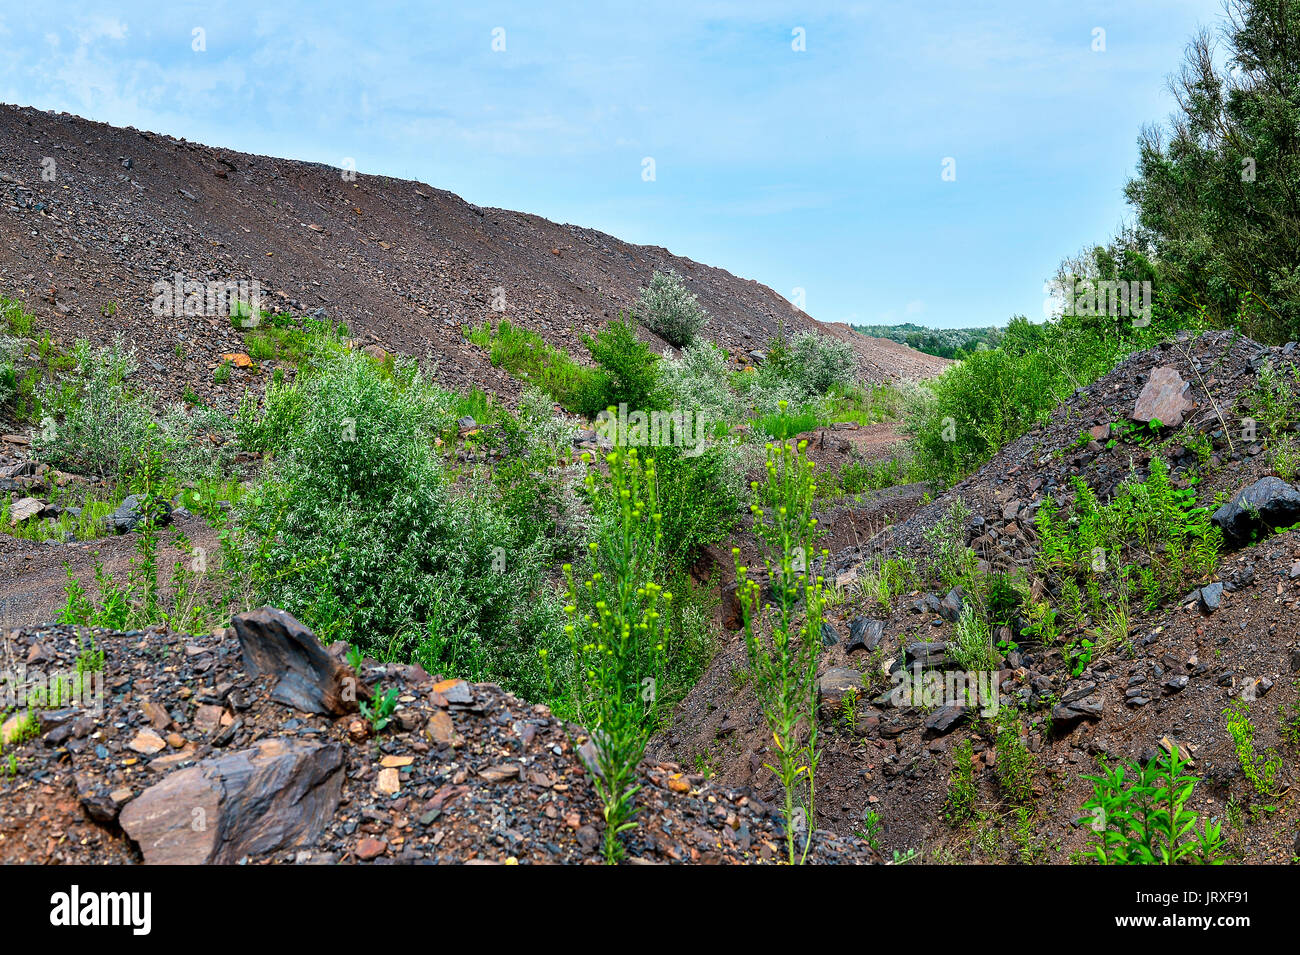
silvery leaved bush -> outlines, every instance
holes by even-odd
[[[692,343],[707,321],[707,313],[699,303],[695,294],[689,291],[675,271],[655,272],[649,284],[641,289],[635,311],[641,322],[675,348],[682,348]]]

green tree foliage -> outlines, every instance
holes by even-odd
[[[1185,65],[1171,83],[1179,107],[1168,129],[1148,128],[1141,133],[1138,175],[1126,186],[1126,195],[1137,211],[1139,226],[1150,236],[1170,298],[1206,310],[1220,323],[1239,317],[1250,333],[1269,341],[1295,337],[1300,329],[1300,147],[1300,0],[1229,0],[1224,34],[1229,48],[1225,58],[1208,32],[1202,32],[1189,44]]]
[[[639,339],[633,324],[622,317],[611,322],[594,337],[583,340],[599,368],[587,390],[581,412],[593,416],[608,407],[626,404],[630,410],[648,410],[656,406],[659,381],[658,357],[647,344]]]

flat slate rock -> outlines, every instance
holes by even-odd
[[[923,733],[926,737],[933,738],[947,734],[966,718],[968,709],[964,703],[951,702],[934,711],[924,722]]]
[[[1066,703],[1061,703],[1054,707],[1052,713],[1053,723],[1068,726],[1072,726],[1084,719],[1097,720],[1101,718],[1104,707],[1104,700],[1099,696],[1089,696]]]
[[[870,652],[876,651],[883,639],[885,625],[884,621],[859,617],[852,620],[849,625],[849,641],[846,645],[846,652],[851,653],[861,649]]]
[[[319,744],[281,738],[265,739],[251,748],[204,761],[195,766],[176,771],[123,806],[120,816],[121,827],[139,846],[147,864],[234,864],[246,855],[313,844],[324,831],[339,804],[343,781],[343,752],[339,743]]]
[[[855,669],[847,667],[832,667],[827,670],[819,677],[818,682],[819,699],[824,702],[838,702],[851,690],[860,692],[862,688],[862,673]]]

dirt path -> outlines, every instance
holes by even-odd
[[[69,570],[93,597],[99,594],[94,582],[96,560],[102,560],[104,569],[118,584],[127,580],[138,539],[138,534],[132,533],[70,544],[33,542],[0,535],[0,624],[7,629],[51,622],[65,602]],[[191,515],[177,519],[173,526],[183,531],[195,549],[202,549],[209,559],[219,547],[217,532],[200,519]],[[171,544],[172,528],[167,528],[159,551],[159,578],[165,593],[170,591],[169,584],[175,562],[181,559],[190,561],[187,554]]]

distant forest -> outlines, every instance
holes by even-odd
[[[971,352],[982,346],[992,348],[998,345],[1002,332],[998,327],[949,329],[933,329],[909,323],[896,325],[851,325],[854,330],[866,335],[896,341],[928,354],[950,359],[956,357],[958,352]]]

